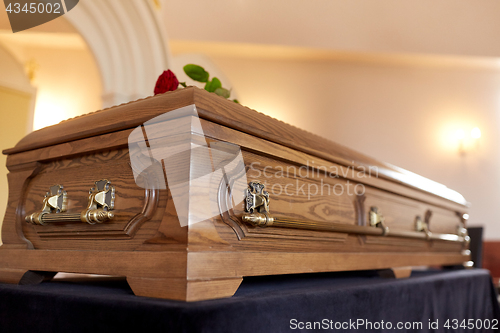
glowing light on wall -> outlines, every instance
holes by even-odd
[[[480,145],[480,139],[482,135],[481,130],[477,127],[472,128],[465,123],[450,123],[443,127],[442,134],[442,145],[446,150],[458,152],[462,155],[468,154],[478,150]]]
[[[479,148],[479,140],[481,136],[481,132],[479,128],[475,127],[466,134],[466,131],[462,129],[458,129],[456,133],[456,137],[458,146],[458,150],[461,155],[463,155]]]
[[[462,129],[458,129],[456,132],[456,139],[459,140],[463,140],[465,137],[465,131]]]
[[[481,132],[479,128],[477,127],[476,127],[471,130],[471,137],[474,139],[479,139],[481,136]]]
[[[59,123],[59,122],[75,115],[69,113],[70,107],[66,101],[62,98],[56,94],[51,94],[43,91],[39,91],[35,107],[33,126],[33,130],[36,130]]]

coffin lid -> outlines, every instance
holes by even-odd
[[[204,119],[304,152],[317,157],[349,167],[366,169],[371,166],[377,167],[379,176],[397,183],[422,190],[465,206],[467,203],[463,196],[443,185],[387,163],[381,162],[336,143],[278,120],[206,91],[195,87],[189,87],[102,110],[63,121],[58,124],[35,131],[27,135],[13,148],[2,151],[7,155],[23,152],[89,137],[136,127],[153,118],[163,113],[189,105],[195,104],[200,118]]]

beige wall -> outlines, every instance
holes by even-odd
[[[35,77],[32,83],[37,89],[37,96],[34,119],[34,129],[38,129],[42,125],[51,125],[65,119],[101,109],[101,82],[99,72],[92,55],[86,47],[59,47],[53,46],[47,47],[39,46],[20,45],[15,48],[19,63],[34,62],[36,65]]]
[[[211,56],[214,63],[223,70],[236,89],[243,104],[297,126],[350,147],[384,161],[389,162],[442,183],[460,192],[472,203],[470,225],[484,225],[486,229],[485,239],[500,239],[500,224],[497,220],[497,209],[500,199],[500,139],[498,133],[500,126],[500,70],[492,66],[469,65],[465,62],[449,65],[445,60],[432,63],[391,61],[335,60],[330,61],[253,59],[218,56]],[[477,126],[483,131],[479,149],[461,157],[454,142],[450,142],[457,128],[471,129]]]
[[[28,122],[32,95],[24,92],[11,89],[0,86],[0,141],[2,145],[2,149],[9,147],[13,147],[26,133],[26,125]],[[0,158],[0,231],[8,199],[8,188],[7,175],[8,171],[6,167],[6,156],[1,153]],[[1,237],[0,242],[1,245]]]
[[[210,1],[188,0],[178,1],[164,0],[163,15],[166,29],[170,38],[185,40],[296,46],[350,52],[362,52],[403,53],[482,56],[500,56],[500,31],[499,26],[500,2],[489,0],[463,1],[449,0],[424,0],[412,1],[390,0],[316,0],[312,1],[296,0],[256,0],[248,1],[218,0]]]

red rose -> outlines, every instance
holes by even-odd
[[[177,89],[179,85],[179,82],[175,75],[171,70],[167,70],[162,73],[158,78],[154,91],[155,95],[164,93],[168,91],[173,91]]]

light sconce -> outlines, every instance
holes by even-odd
[[[458,129],[456,132],[456,138],[458,146],[458,150],[461,155],[464,155],[470,152],[479,148],[479,143],[481,135],[481,131],[478,127],[474,127],[469,133],[462,129]]]
[[[37,63],[35,59],[32,59],[25,63],[25,70],[28,77],[30,81],[32,84],[35,79],[37,72],[38,71],[40,67],[38,63]]]

